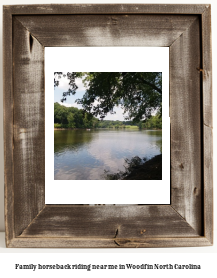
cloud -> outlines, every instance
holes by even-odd
[[[86,89],[84,86],[83,81],[82,83],[82,79],[78,78],[77,79],[76,77],[75,82],[78,87],[77,92],[82,92],[80,91],[84,92]]]
[[[57,102],[61,105],[67,107],[72,107],[74,105],[67,103]]]
[[[125,121],[125,120],[124,116],[125,118],[128,114],[127,113],[123,114],[124,110],[120,107],[118,107],[120,106],[116,107],[115,106],[114,111],[117,113],[113,114],[108,113],[107,116],[103,119],[108,120],[112,120],[116,121],[117,120],[121,121]]]
[[[61,90],[67,91],[69,87],[69,79],[66,77],[60,76],[62,77],[58,79],[58,78],[55,79],[59,81],[58,89],[59,88]],[[78,87],[77,92],[83,92],[87,89],[84,86],[83,81],[82,83],[82,79],[78,78],[77,79],[76,77],[75,82]]]
[[[55,79],[59,81],[59,83],[58,88],[62,90],[68,90],[69,86],[69,79],[68,81],[67,77],[65,77],[61,76],[61,78],[57,78]]]
[[[65,103],[59,102],[58,101],[59,104],[64,106],[67,107],[74,107],[80,109],[83,107],[79,104],[75,103],[69,104],[71,103],[67,103],[63,102]]]

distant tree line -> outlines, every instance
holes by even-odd
[[[73,107],[67,107],[56,102],[54,105],[54,127],[57,128],[117,128],[115,129],[122,128],[128,128],[151,129],[162,129],[162,118],[158,116],[152,116],[144,122],[140,121],[136,123],[133,121],[121,121],[115,120],[117,121],[107,120],[100,120],[96,118],[90,113],[84,111],[84,110]]]
[[[92,116],[94,115],[91,114],[83,111],[83,110],[73,107],[67,107],[58,103],[54,103],[54,127],[59,128],[96,128],[98,124],[98,119]]]

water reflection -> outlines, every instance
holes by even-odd
[[[83,130],[55,130],[54,133],[54,152],[55,154],[59,154],[63,152],[71,149],[74,150],[79,149],[84,144],[88,144],[92,139],[93,135],[94,134],[90,132],[86,132]]]
[[[157,130],[145,130],[141,131],[137,130],[93,130],[89,131],[83,130],[59,130],[54,132],[54,178],[60,180],[94,180],[101,179],[105,169],[115,173],[119,170],[124,170],[124,159],[130,159],[135,156],[150,158],[161,153],[162,151],[162,132]]]

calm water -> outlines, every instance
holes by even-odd
[[[101,130],[93,130],[89,131],[85,130],[54,130],[54,176],[55,180],[96,180],[103,179],[104,170],[108,170],[113,173],[124,170],[124,159],[130,159],[135,156],[150,158],[161,153],[162,145],[162,131],[151,130],[147,131],[133,130]]]

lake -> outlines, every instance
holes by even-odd
[[[124,170],[125,159],[130,159],[136,156],[149,159],[157,155],[162,153],[162,131],[158,130],[108,129],[84,130],[54,130],[54,180],[100,180],[105,179],[104,172],[105,170],[114,173]]]

